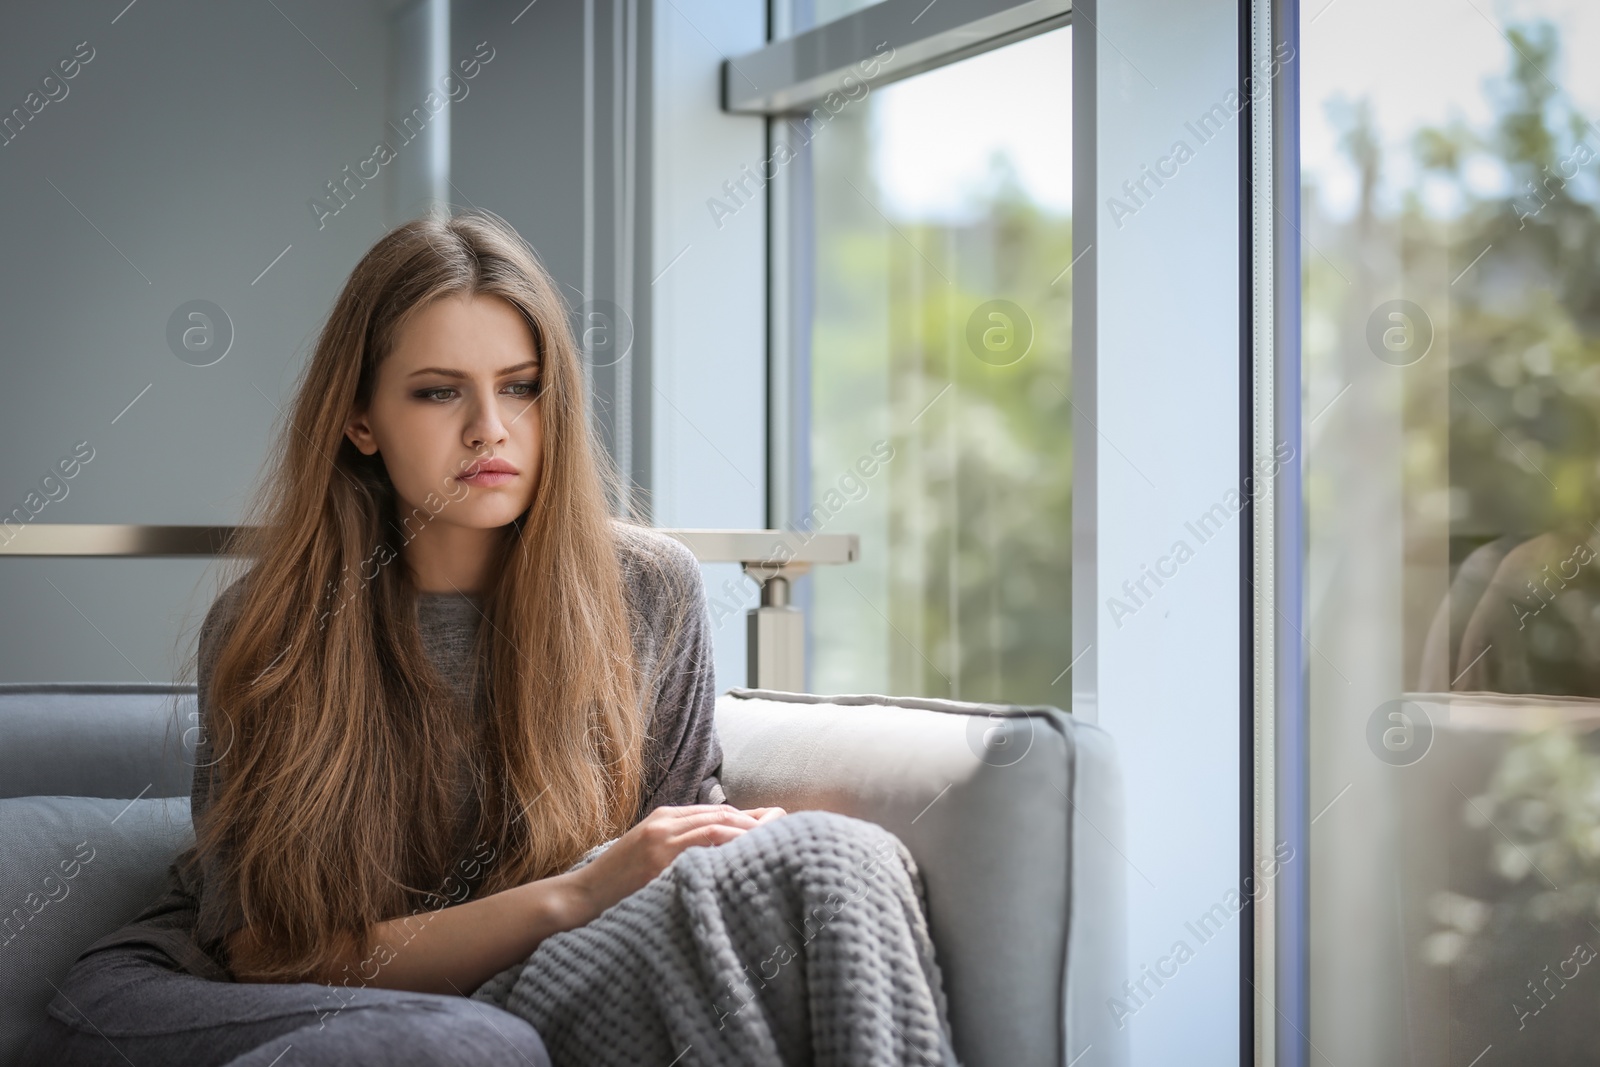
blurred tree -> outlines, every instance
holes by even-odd
[[[1539,21],[1507,27],[1507,71],[1488,86],[1493,122],[1477,129],[1459,119],[1415,131],[1409,143],[1418,178],[1388,211],[1380,197],[1384,153],[1368,102],[1336,101],[1329,114],[1343,134],[1339,145],[1358,177],[1357,207],[1348,224],[1324,223],[1334,235],[1325,246],[1355,279],[1347,286],[1318,284],[1315,273],[1332,265],[1308,264],[1308,317],[1336,321],[1345,345],[1360,347],[1362,316],[1384,287],[1423,277],[1444,249],[1453,279],[1445,288],[1447,305],[1426,308],[1447,339],[1451,567],[1482,546],[1509,560],[1570,560],[1575,547],[1600,542],[1600,227],[1597,203],[1600,133],[1550,75],[1559,69],[1560,35],[1553,23]],[[1584,1065],[1600,1061],[1600,1038],[1588,1011],[1600,992],[1592,963],[1540,995],[1534,988],[1584,944],[1600,947],[1600,758],[1595,735],[1543,731],[1511,739],[1480,795],[1460,805],[1461,821],[1449,829],[1450,885],[1431,898],[1433,929],[1418,949],[1424,961],[1451,968],[1450,1044],[1470,1053],[1515,1031],[1515,1062]],[[1580,578],[1508,593],[1484,592],[1493,640],[1464,640],[1461,657],[1485,654],[1461,687],[1600,698],[1600,568]],[[1437,397],[1419,389],[1404,393],[1405,463],[1415,462],[1437,437]],[[1406,494],[1407,530],[1429,531],[1421,494]],[[1509,191],[1485,192],[1484,170],[1504,174]],[[1398,264],[1374,265],[1385,249],[1396,250]],[[1531,724],[1541,711],[1532,695],[1524,705]]]

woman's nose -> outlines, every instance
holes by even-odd
[[[473,445],[503,442],[507,437],[507,428],[494,404],[491,402],[480,405],[468,429],[468,437]]]

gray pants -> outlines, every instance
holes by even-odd
[[[291,1067],[309,1064],[357,1067],[443,1065],[486,1067],[551,1067],[544,1043],[532,1025],[502,1008],[460,996],[408,992],[374,987],[338,988],[322,984],[240,983],[218,982],[177,971],[162,951],[136,946],[120,946],[95,954],[96,967],[69,970],[47,1010],[47,1017],[22,1054],[20,1064],[56,1067]]]

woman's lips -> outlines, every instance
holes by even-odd
[[[513,464],[501,457],[491,456],[473,461],[467,465],[462,474],[458,475],[458,479],[470,485],[484,488],[500,486],[513,480],[519,473]]]
[[[492,487],[502,485],[512,481],[518,476],[514,473],[495,471],[481,471],[469,476],[462,476],[458,479],[471,486],[480,487]]]

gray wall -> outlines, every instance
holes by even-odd
[[[0,513],[20,507],[79,441],[94,455],[31,521],[61,523],[226,523],[236,521],[315,330],[347,272],[398,209],[374,182],[320,229],[307,202],[344,168],[367,158],[385,123],[386,88],[392,73],[387,8],[375,3],[325,5],[296,0],[260,5],[217,5],[190,0],[132,5],[12,5],[0,43],[0,108],[9,115],[81,41],[94,56],[0,151],[0,297],[4,383],[0,401]],[[0,680],[167,680],[187,648],[210,597],[200,562],[0,559]],[[167,319],[182,303],[211,300],[231,318],[235,337],[225,357],[203,368],[181,361],[167,345]]]
[[[614,300],[636,337],[628,357],[592,370],[597,422],[656,525],[765,526],[759,451],[764,437],[763,240],[759,227],[701,242],[692,259],[673,267],[669,298],[694,313],[657,326],[658,274],[690,239],[672,219],[697,216],[708,181],[762,155],[762,120],[717,112],[716,73],[723,54],[758,47],[765,31],[756,8],[727,19],[713,3],[669,4],[657,29],[651,3],[616,0],[532,4],[476,0],[388,0],[320,6],[306,0],[244,5],[112,3],[13,9],[0,36],[0,117],[22,111],[0,153],[0,354],[0,511],[37,523],[235,523],[260,476],[281,412],[339,287],[357,260],[386,230],[441,200],[498,211],[532,243],[574,307],[587,300]],[[202,561],[0,558],[0,681],[171,679],[192,650],[197,628],[216,591],[214,568]],[[227,355],[178,358],[168,340],[169,319],[193,299],[223,308],[234,334]],[[409,143],[396,129],[463,59],[493,55]],[[728,624],[716,634],[719,687],[744,683],[744,628]],[[28,115],[29,95],[81,41],[94,53],[71,79],[45,86],[60,99]],[[382,139],[397,153],[371,181],[349,178]],[[42,484],[81,442],[94,456],[71,477]],[[717,456],[748,456],[749,479]],[[709,587],[737,573],[725,566],[707,568]],[[679,161],[692,159],[705,175],[688,176]],[[652,147],[659,137],[670,151],[660,163]],[[342,206],[328,188],[342,182]]]

